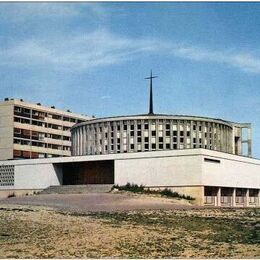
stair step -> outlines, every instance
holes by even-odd
[[[55,186],[51,186],[45,189],[40,193],[42,194],[71,194],[90,193],[102,193],[109,192],[111,189],[113,185],[114,184],[91,184],[87,185],[67,185]]]

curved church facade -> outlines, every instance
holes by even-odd
[[[191,116],[171,115],[161,115],[149,114],[147,115],[125,116],[90,120],[76,125],[72,129],[72,154],[76,156],[81,155],[94,155],[120,153],[139,152],[186,149],[202,148],[241,155],[251,156],[251,138],[250,136],[251,128],[250,124],[244,124],[234,123],[218,119]],[[246,139],[242,135],[243,129],[248,131]],[[243,144],[247,143],[247,149],[243,151]]]

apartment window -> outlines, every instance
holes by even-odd
[[[53,113],[52,118],[57,120],[61,120],[63,118],[59,115],[54,114]]]
[[[21,129],[17,128],[14,128],[14,134],[19,134],[17,135],[21,134]]]
[[[152,131],[152,136],[156,136],[156,131]]]
[[[28,119],[26,119],[22,118],[21,121],[21,123],[30,124],[30,120]]]
[[[132,151],[134,148],[134,144],[131,144],[130,147]]]
[[[14,108],[14,112],[16,112],[20,113],[21,111],[21,107],[19,107],[15,106]]]
[[[144,140],[145,142],[149,142],[149,138],[147,137],[145,137]]]
[[[30,141],[25,140],[21,140],[21,145],[30,145],[31,144]]]
[[[21,144],[21,140],[19,139],[14,139],[14,143],[17,144]]]
[[[159,142],[163,142],[163,137],[159,137]]]

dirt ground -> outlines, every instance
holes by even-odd
[[[0,202],[0,258],[19,258],[84,258],[88,257],[95,258],[113,257],[137,258],[201,257],[212,258],[221,257],[244,258],[260,258],[260,209],[220,209],[192,208],[188,206],[184,208],[166,209],[116,211],[100,212],[85,212],[63,210],[59,208],[51,208],[36,206],[4,204]]]
[[[116,193],[98,193],[76,194],[49,194],[19,197],[14,197],[2,200],[0,200],[0,204],[38,205],[56,208],[56,209],[74,211],[83,213],[90,212],[95,212],[104,211],[108,212],[117,211],[131,210],[148,209],[168,209],[183,208],[190,207],[194,201],[190,201],[182,199],[174,199],[164,198],[159,195],[153,195],[137,194],[129,192],[118,192]]]

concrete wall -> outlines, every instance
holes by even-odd
[[[15,188],[18,189],[43,189],[48,187],[51,185],[60,185],[60,176],[62,173],[61,168],[56,166],[52,164],[40,164],[38,165],[32,165],[16,166],[15,169]]]
[[[196,156],[183,156],[181,157],[171,157],[149,158],[115,160],[115,184],[122,185],[126,184],[128,182],[152,187],[169,186],[174,186],[201,185],[201,161],[200,157]]]
[[[153,152],[102,155],[70,157],[46,159],[24,160],[2,161],[0,165],[15,165],[15,177],[14,186],[0,186],[0,191],[13,190],[28,190],[33,189],[37,190],[46,188],[51,185],[60,185],[62,182],[62,167],[63,163],[92,162],[114,160],[115,178],[115,184],[123,185],[128,182],[151,187],[158,188],[168,187],[180,193],[196,197],[201,201],[203,198],[203,187],[207,186],[260,189],[260,160],[213,151],[202,149],[191,149],[189,150],[184,150]],[[213,160],[218,160],[221,162],[214,162],[204,161],[204,158],[209,158]]]
[[[0,104],[0,160],[5,160],[11,158],[13,158],[13,106],[9,104],[1,103]]]
[[[38,164],[16,165],[15,168],[15,173],[14,171],[15,177],[14,186],[1,186],[1,190],[30,190],[28,189],[40,190],[48,187],[51,185],[60,185],[62,182],[62,170],[61,166],[58,166],[54,164],[48,163],[50,164]]]
[[[227,155],[226,154],[226,158],[217,156],[213,157],[213,156],[201,156],[202,164],[202,184],[206,186],[228,187],[249,188],[255,188],[260,189],[260,164],[248,161],[249,162],[239,160],[240,158]],[[208,158],[216,159],[220,161],[220,163],[208,162],[203,160],[205,157]]]

